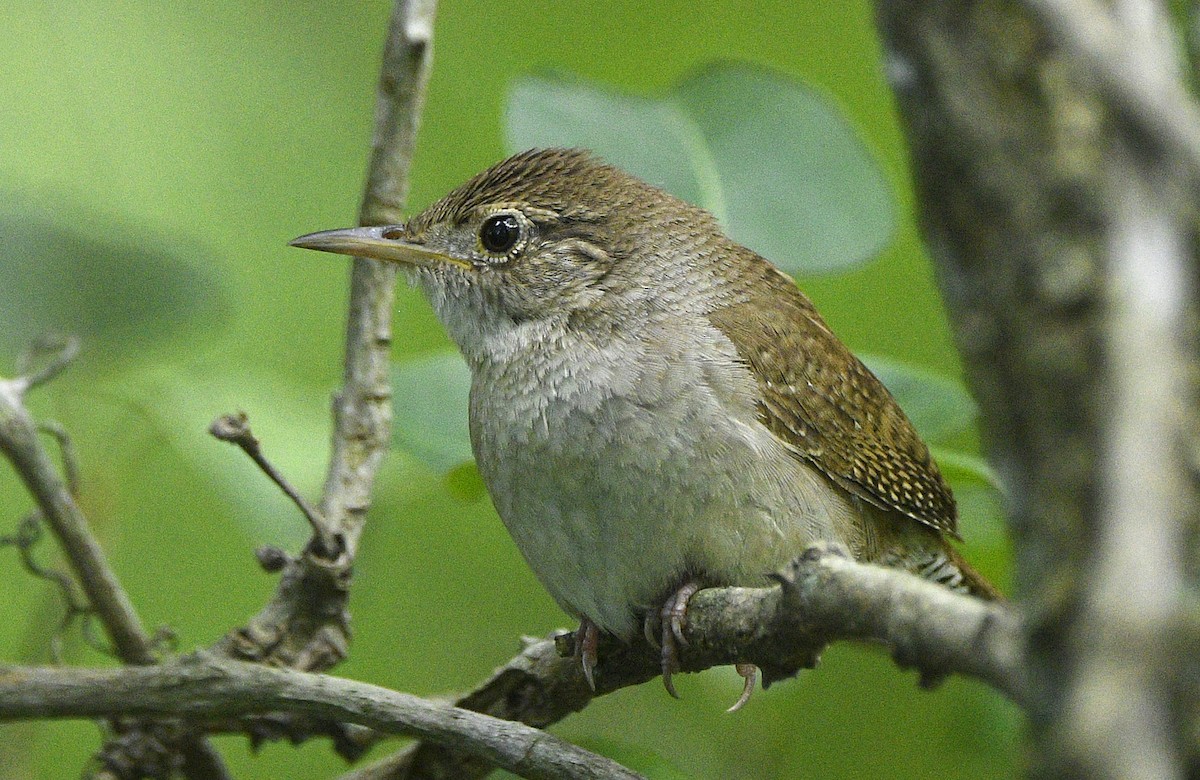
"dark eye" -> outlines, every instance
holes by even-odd
[[[484,249],[493,254],[505,254],[515,246],[520,237],[521,227],[517,217],[511,214],[499,214],[487,218],[482,224],[479,235],[481,243]]]

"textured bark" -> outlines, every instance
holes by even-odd
[[[1192,149],[1184,123],[1162,115],[1174,99],[1183,118],[1194,111],[1159,63],[1144,62],[1159,40],[1095,3],[983,1],[957,4],[903,0],[879,2],[888,71],[908,128],[923,226],[972,387],[982,408],[987,450],[1009,490],[1009,514],[1017,558],[1017,588],[1028,631],[1035,777],[1182,777],[1194,744],[1186,714],[1195,708],[1186,681],[1197,657],[1181,628],[1191,604],[1183,593],[1183,563],[1194,585],[1197,502],[1195,471],[1196,370],[1194,282]],[[1122,33],[1098,39],[1074,25],[1079,20],[1098,21]],[[1153,776],[1142,758],[1162,756],[1172,773]],[[1152,262],[1171,278],[1164,286],[1160,274],[1138,280]]]
[[[641,776],[611,761],[538,730],[352,680],[266,667],[203,653],[182,657],[161,665],[102,670],[90,669],[8,667],[0,671],[0,719],[19,717],[56,718],[139,716],[158,719],[184,716],[201,719],[268,712],[279,709],[361,724],[391,734],[418,735],[442,743],[452,744],[525,778],[548,780],[641,780]]]
[[[350,580],[376,473],[390,445],[391,406],[390,367],[391,323],[396,271],[394,266],[356,258],[352,269],[343,384],[333,401],[334,427],[331,458],[320,505],[322,525],[302,555],[285,559],[280,582],[271,600],[243,627],[229,633],[217,649],[235,658],[261,660],[304,670],[327,670],[346,657],[350,638],[348,604]],[[389,24],[378,91],[376,129],[360,215],[361,224],[385,224],[398,221],[408,193],[409,172],[431,64],[435,0],[397,0]]]

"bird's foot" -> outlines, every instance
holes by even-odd
[[[675,698],[680,698],[674,686],[672,678],[674,673],[679,671],[679,646],[687,647],[688,643],[683,633],[683,629],[686,622],[687,604],[693,594],[702,586],[696,581],[687,581],[667,599],[660,610],[661,634],[661,663],[663,684],[669,694]]]
[[[688,601],[703,586],[697,581],[688,581],[672,594],[663,605],[659,613],[661,632],[661,641],[656,641],[650,614],[642,626],[647,639],[660,647],[663,684],[669,694],[676,698],[680,698],[673,684],[673,674],[679,671],[679,648],[689,645],[684,633]],[[751,698],[756,686],[758,669],[752,663],[737,663],[735,668],[744,681],[743,689],[739,697],[726,712],[735,712],[741,709]]]
[[[597,662],[597,652],[599,637],[599,630],[596,624],[587,617],[583,617],[575,634],[574,651],[574,656],[581,665],[584,675],[590,689],[595,692],[594,669]]]

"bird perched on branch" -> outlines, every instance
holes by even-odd
[[[590,684],[601,630],[630,641],[643,623],[660,625],[664,682],[671,693],[688,598],[699,586],[766,586],[768,576],[817,540],[839,541],[858,559],[898,567],[987,599],[999,595],[946,541],[956,535],[956,504],[928,449],[884,386],[834,335],[795,284],[766,260],[728,238],[708,211],[692,206],[578,149],[547,149],[520,153],[482,172],[402,225],[328,231],[297,238],[293,245],[399,263],[420,286],[471,369],[470,428],[476,462],[499,515],[532,569],[561,607],[581,621],[575,646]],[[739,706],[754,688],[754,667],[738,667],[748,681]]]

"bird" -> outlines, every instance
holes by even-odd
[[[322,231],[294,239],[292,246],[395,262],[423,292],[471,371],[469,422],[474,459],[497,512],[531,569],[563,610],[580,621],[574,644],[584,675],[594,689],[599,635],[606,632],[627,643],[660,624],[664,684],[672,695],[688,598],[702,586],[767,586],[770,575],[817,541],[841,544],[858,560],[897,567],[986,600],[1003,597],[949,542],[958,539],[956,502],[927,447],[887,389],[829,328],[796,283],[760,255],[728,238],[713,215],[577,148],[546,148],[517,153],[478,174],[402,224]],[[746,663],[737,667],[746,680],[739,708],[754,690],[755,668]]]

